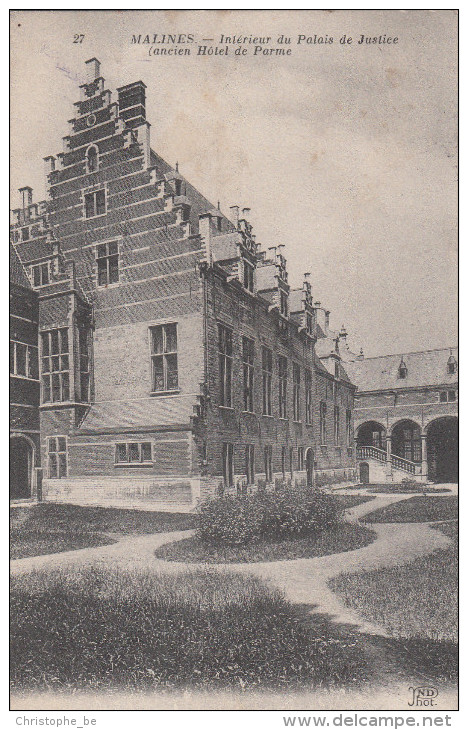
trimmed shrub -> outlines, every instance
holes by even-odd
[[[245,545],[265,538],[301,536],[328,529],[338,523],[343,511],[338,501],[331,495],[307,489],[298,488],[293,490],[278,491],[272,494],[263,492],[247,496],[225,496],[205,502],[200,509],[199,537],[206,542],[230,545]]]
[[[257,495],[235,496],[227,495],[203,503],[200,508],[199,536],[205,541],[213,543],[222,543],[230,545],[243,545],[258,539],[261,533],[264,520],[264,512],[261,498]]]

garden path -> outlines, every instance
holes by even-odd
[[[352,573],[403,564],[450,544],[450,539],[426,523],[383,523],[370,526],[377,534],[376,540],[367,546],[351,551],[321,557],[269,562],[230,564],[211,568],[254,574],[282,590],[290,601],[310,605],[317,611],[340,623],[351,624],[362,632],[386,636],[385,630],[380,626],[367,622],[355,612],[345,607],[337,596],[328,586],[328,581],[341,573]],[[36,570],[93,565],[154,570],[158,572],[177,572],[200,569],[203,565],[160,560],[154,557],[154,551],[163,544],[191,536],[195,531],[180,531],[122,538],[115,544],[14,560],[11,563],[11,573],[15,575]],[[401,494],[386,495],[378,494],[373,500],[348,509],[346,519],[352,522],[360,519],[370,512],[414,496]]]

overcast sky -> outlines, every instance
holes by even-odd
[[[12,206],[19,205],[18,187],[30,184],[36,201],[44,196],[43,157],[59,152],[84,79],[84,61],[96,55],[101,62],[101,71],[110,89],[141,79],[147,84],[147,118],[151,123],[151,146],[172,165],[178,160],[181,172],[226,214],[233,204],[249,207],[258,242],[264,247],[285,243],[291,285],[300,285],[303,271],[311,271],[314,296],[330,309],[332,327],[347,326],[352,345],[369,356],[456,345],[457,334],[457,56],[457,17],[454,11],[185,11],[13,12],[12,17]],[[232,45],[227,56],[197,56],[196,51],[203,38],[217,39],[221,35],[272,36],[272,47],[292,48],[291,57],[259,56],[234,56]],[[149,57],[148,46],[131,44],[132,34],[192,33],[191,56]],[[398,37],[397,44],[356,44],[361,35]],[[299,35],[334,38],[333,44],[296,43]],[[280,34],[292,37],[291,46],[277,46]],[[344,33],[354,39],[352,45],[338,43]],[[84,34],[83,43],[73,43],[74,34]]]

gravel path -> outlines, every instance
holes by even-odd
[[[385,630],[380,626],[367,622],[357,614],[344,606],[336,594],[328,588],[328,581],[341,573],[352,573],[407,563],[418,557],[449,545],[451,539],[424,523],[391,523],[385,524],[372,524],[372,528],[377,534],[376,540],[371,544],[356,550],[314,558],[258,563],[221,565],[215,569],[254,574],[281,589],[292,602],[310,605],[314,610],[327,615],[334,621],[355,626],[362,632],[386,636]],[[151,569],[157,572],[179,572],[201,568],[201,563],[192,564],[161,560],[154,557],[154,551],[165,543],[186,538],[194,534],[193,530],[122,538],[115,544],[34,557],[18,559],[11,562],[11,574],[16,575],[38,569],[50,569],[67,566],[103,565],[131,569]],[[351,522],[357,521],[370,512],[415,495],[395,495],[376,495],[375,499],[349,509],[345,518]]]

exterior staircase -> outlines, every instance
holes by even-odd
[[[369,445],[367,446],[362,446],[357,448],[356,453],[357,459],[361,461],[371,459],[386,463],[387,459],[387,455],[385,450]],[[392,469],[396,469],[409,473],[407,474],[418,475],[421,471],[421,464],[408,460],[396,455],[391,454],[391,461]]]

